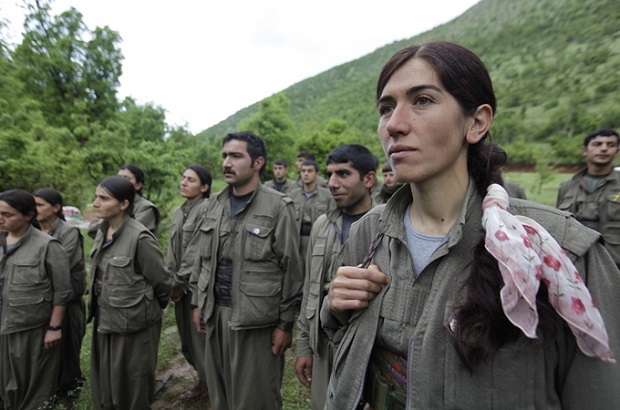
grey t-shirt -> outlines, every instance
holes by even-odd
[[[406,230],[407,243],[414,265],[416,277],[426,266],[432,255],[439,247],[443,243],[445,236],[443,235],[440,236],[428,235],[418,232],[412,225],[409,218],[410,205],[404,215],[404,223]]]

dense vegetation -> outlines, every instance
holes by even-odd
[[[340,121],[351,137],[375,149],[375,154],[380,155],[376,140],[375,82],[381,67],[394,52],[408,45],[434,40],[451,40],[471,48],[486,62],[495,86],[499,107],[493,129],[494,139],[507,149],[513,163],[535,164],[540,161],[567,164],[580,163],[579,148],[585,134],[595,128],[620,126],[620,102],[617,97],[620,86],[620,27],[617,23],[620,17],[620,8],[615,0],[483,0],[461,16],[450,22],[420,35],[385,46],[363,57],[296,84],[282,92],[290,101],[290,114],[296,129],[295,138],[300,141],[311,141],[313,135],[323,133],[331,121]],[[235,129],[246,118],[259,111],[259,103],[240,111],[199,135],[205,141]]]
[[[584,134],[596,128],[620,126],[620,102],[616,97],[620,87],[620,11],[616,0],[483,0],[454,21],[412,38],[394,42],[367,55],[303,81],[238,112],[217,125],[194,136],[184,127],[170,127],[165,120],[165,108],[152,104],[140,105],[130,98],[120,101],[116,95],[122,70],[121,35],[107,27],[87,28],[79,11],[73,8],[55,17],[50,14],[49,0],[31,0],[22,43],[10,47],[0,36],[0,191],[14,186],[30,190],[49,185],[62,191],[68,203],[82,207],[91,200],[94,186],[102,177],[114,173],[122,163],[136,163],[147,173],[145,196],[158,204],[166,216],[178,200],[176,181],[186,164],[197,162],[207,166],[219,178],[221,138],[229,131],[251,129],[268,142],[271,160],[281,156],[292,161],[298,149],[312,149],[320,160],[335,146],[348,142],[359,142],[371,148],[380,159],[383,155],[376,137],[375,80],[382,65],[397,50],[410,44],[439,39],[453,40],[467,46],[484,58],[495,84],[499,108],[493,128],[494,137],[509,153],[513,163],[533,165],[577,164],[582,160],[578,150]]]

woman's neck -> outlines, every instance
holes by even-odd
[[[8,232],[6,236],[6,241],[7,245],[11,245],[16,243],[20,241],[26,234],[27,233],[30,226],[30,224],[28,224],[17,230],[12,232]]]
[[[410,208],[409,216],[412,226],[418,231],[424,234],[437,236],[446,235],[460,214],[467,194],[469,179],[464,180],[456,178],[453,178],[449,184],[445,184],[439,189],[435,187],[430,188],[422,184],[411,184],[413,200],[412,204]]]
[[[106,234],[107,239],[111,239],[121,226],[123,222],[125,217],[125,213],[121,213],[121,214],[111,219],[107,220],[108,224],[108,228]]]
[[[56,216],[55,218],[51,218],[47,220],[43,220],[39,221],[39,223],[41,227],[41,231],[45,233],[49,233],[52,228],[53,225],[56,220]]]
[[[191,198],[187,198],[186,203],[188,204],[192,204],[196,202],[201,198],[203,197],[201,196],[196,196],[198,197]]]

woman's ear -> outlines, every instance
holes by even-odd
[[[474,114],[471,118],[472,120],[466,134],[466,141],[471,145],[478,143],[489,131],[493,118],[493,110],[490,105],[484,104],[479,106]]]
[[[126,211],[128,209],[129,205],[129,201],[126,199],[121,202],[120,203],[120,208],[122,211]]]

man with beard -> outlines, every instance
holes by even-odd
[[[292,200],[283,194],[263,186],[260,182],[267,158],[267,151],[263,140],[249,131],[228,134],[223,141],[223,171],[228,187],[211,198],[190,246],[199,248],[190,280],[193,297],[194,326],[206,335],[205,361],[210,364],[207,368],[207,383],[213,408],[217,410],[248,409],[281,409],[282,403],[280,392],[284,366],[284,353],[291,345],[292,331],[296,310],[299,305],[303,278],[298,249],[298,237]]]
[[[362,217],[374,205],[369,191],[376,179],[374,156],[368,149],[360,145],[351,144],[338,147],[329,154],[326,161],[327,165],[328,185],[337,207],[320,216],[313,225],[305,261],[305,278],[302,304],[297,323],[298,330],[297,339],[297,355],[295,367],[298,378],[303,385],[311,388],[312,409],[320,409],[324,407],[328,382],[331,371],[335,346],[320,329],[319,314],[322,300],[327,291],[340,249],[347,239],[351,225]]]

